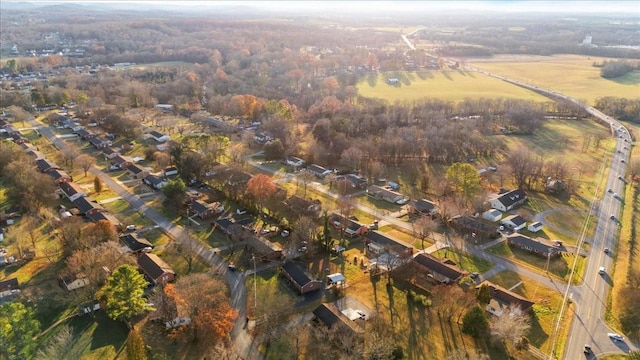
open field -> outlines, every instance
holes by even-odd
[[[436,98],[443,100],[458,102],[468,98],[474,99],[487,98],[513,98],[531,100],[538,102],[545,102],[550,100],[533,92],[475,72],[457,71],[445,71],[405,72],[392,72],[381,74],[370,74],[357,85],[358,94],[363,97],[384,99],[392,104],[398,101],[405,101],[410,102],[426,98]],[[385,81],[389,78],[398,78],[401,82],[396,85],[390,85]]]
[[[557,55],[553,56],[531,56],[519,57],[507,56],[503,57],[497,56],[491,59],[472,59],[467,62],[482,69],[514,79],[537,85],[542,88],[551,89],[588,102],[592,105],[598,97],[610,96],[626,98],[640,98],[640,71],[635,71],[622,77],[614,79],[605,79],[600,77],[600,69],[592,66],[593,62],[601,62],[608,59],[576,55]]]
[[[536,303],[533,307],[530,319],[531,323],[531,329],[528,338],[533,346],[538,348],[547,354],[551,353],[552,336],[556,319],[562,299],[562,295],[555,290],[549,289],[532,281],[522,278],[516,273],[509,271],[503,271],[488,280],[523,296]],[[569,329],[571,316],[565,315],[561,323],[557,344],[557,349],[559,349],[558,358],[562,358],[562,349],[564,349],[564,342]]]

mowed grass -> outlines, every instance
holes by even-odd
[[[487,61],[479,60],[472,61],[473,65],[491,72],[539,86],[546,89],[551,89],[578,99],[584,100],[593,105],[598,97],[610,96],[625,98],[640,98],[640,71],[635,71],[619,78],[613,79],[605,79],[600,76],[600,68],[592,67],[593,63],[613,59],[575,55],[556,55],[547,57],[523,58],[519,61],[513,61],[508,55],[503,62],[499,57]]]
[[[547,354],[551,354],[552,338],[555,324],[563,296],[556,291],[545,287],[537,283],[521,277],[515,272],[507,271],[503,271],[488,279],[488,280],[521,295],[535,303],[530,316],[531,329],[527,337],[533,346],[537,347],[543,352]],[[566,315],[561,321],[556,348],[559,351],[558,358],[562,358],[562,352],[564,348],[564,342],[569,329],[571,317]]]
[[[358,94],[363,97],[384,99],[391,103],[408,101],[409,102],[426,98],[437,98],[443,100],[458,102],[468,98],[474,99],[487,98],[510,98],[532,100],[538,102],[545,102],[550,100],[533,92],[476,72],[458,71],[445,71],[405,72],[395,72],[380,74],[370,74],[357,84]],[[396,85],[390,85],[385,81],[389,78],[398,78],[401,82]]]

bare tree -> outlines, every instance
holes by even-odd
[[[510,340],[514,345],[529,332],[530,326],[528,315],[523,313],[518,305],[512,304],[503,310],[502,316],[495,316],[491,318],[489,326],[491,334],[497,339],[505,343]]]
[[[428,216],[422,215],[416,220],[412,224],[413,232],[415,238],[421,240],[421,245],[423,250],[425,248],[424,243],[427,238],[431,236],[433,238],[432,232],[437,228],[437,224],[435,220]]]
[[[84,175],[86,178],[88,170],[95,164],[95,159],[94,157],[87,154],[83,154],[78,156],[75,158],[75,163],[77,163],[84,171]]]

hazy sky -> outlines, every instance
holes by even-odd
[[[180,1],[158,0],[33,0],[0,0],[2,2],[60,3],[64,2],[87,3],[125,3],[130,4],[139,3],[149,7],[155,4],[162,5],[199,6],[248,6],[286,12],[299,11],[304,12],[309,10],[321,16],[323,10],[361,11],[366,13],[377,12],[413,12],[426,9],[432,12],[436,10],[482,10],[516,12],[540,12],[623,13],[640,18],[640,0],[626,0],[608,1],[602,0],[578,1],[499,0],[471,1],[460,0],[456,1],[300,1],[244,1],[192,0]]]

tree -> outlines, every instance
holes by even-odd
[[[496,316],[492,317],[489,326],[491,333],[496,339],[500,340],[504,343],[510,341],[514,344],[527,334],[530,328],[530,324],[527,314],[522,313],[518,305],[514,304],[510,304],[503,312],[501,316]]]
[[[480,306],[476,305],[467,311],[463,318],[462,332],[470,335],[477,338],[481,336],[486,330],[488,326],[488,322],[486,317],[485,312]]]
[[[628,355],[628,359],[631,360],[640,360],[640,350],[633,350],[635,351],[630,351]]]
[[[95,176],[93,181],[94,185],[94,190],[96,193],[100,193],[102,191],[103,187],[103,186],[102,182],[98,176]]]
[[[489,286],[486,284],[482,284],[478,290],[477,294],[476,294],[478,301],[482,304],[487,304],[489,303],[491,299],[491,295]]]
[[[3,359],[29,359],[35,349],[36,344],[33,339],[35,335],[39,333],[40,328],[40,324],[35,318],[35,314],[32,308],[26,306],[19,302],[10,302],[0,305],[0,354]]]
[[[162,189],[162,191],[165,196],[167,204],[173,204],[177,208],[181,207],[185,201],[186,195],[186,186],[184,182],[181,178],[177,178],[169,181]]]
[[[418,219],[413,222],[412,225],[415,237],[421,240],[422,248],[425,249],[424,242],[429,236],[432,236],[433,231],[437,228],[437,223],[430,217],[425,215],[421,215]]]
[[[126,348],[127,360],[147,360],[146,348],[144,340],[137,330],[135,328],[130,330],[127,339]]]
[[[257,203],[259,212],[261,213],[263,208],[264,202],[275,193],[276,189],[276,185],[268,175],[262,174],[257,174],[250,179],[247,183],[247,193],[250,194]]]
[[[80,354],[77,354],[77,351],[73,351],[74,339],[72,331],[68,325],[64,325],[57,331],[55,335],[50,338],[45,347],[39,350],[35,355],[36,360],[65,359],[81,358]]]
[[[449,180],[454,191],[459,194],[465,203],[477,192],[481,189],[480,182],[481,178],[478,172],[471,164],[465,163],[453,163],[446,171],[446,178]]]
[[[265,160],[269,161],[282,159],[284,157],[285,151],[284,147],[280,139],[276,139],[266,143],[263,148],[264,152]]]
[[[134,266],[128,265],[122,265],[116,269],[108,279],[106,285],[98,292],[98,297],[106,302],[106,310],[107,314],[111,319],[124,321],[131,328],[131,319],[135,316],[153,309],[148,304],[144,296],[144,289],[148,286],[147,282]]]
[[[95,159],[94,157],[87,154],[82,154],[75,158],[75,162],[84,170],[84,175],[86,178],[88,170],[95,164]]]

